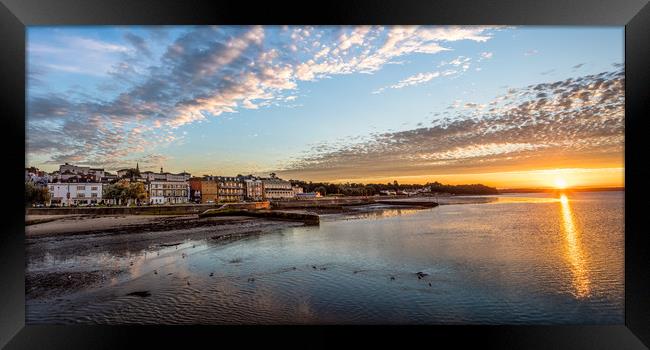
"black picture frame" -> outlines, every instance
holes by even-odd
[[[456,347],[469,343],[498,348],[564,349],[643,349],[650,345],[650,265],[649,242],[643,219],[650,195],[646,181],[650,178],[645,162],[644,140],[648,125],[650,72],[650,6],[647,0],[561,0],[543,1],[529,0],[473,1],[468,0],[438,1],[399,0],[383,1],[343,1],[316,3],[268,2],[140,0],[124,1],[76,0],[41,1],[33,0],[0,0],[0,97],[4,158],[3,185],[5,206],[0,244],[0,345],[9,348],[119,348],[158,342],[168,345],[184,346],[198,340],[221,341],[228,336],[245,345],[255,343],[266,345],[275,340],[291,343],[298,332],[305,338],[299,344],[323,344],[329,337],[344,334],[360,344],[394,337],[397,330],[401,339],[421,341],[436,346],[443,340]],[[24,249],[24,218],[23,195],[19,180],[23,176],[25,139],[25,27],[32,25],[91,25],[164,24],[436,24],[579,25],[625,25],[625,182],[627,188],[625,198],[625,324],[613,326],[473,326],[388,327],[301,327],[297,329],[285,327],[222,327],[30,326],[25,326]]]

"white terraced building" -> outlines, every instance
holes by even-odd
[[[149,196],[149,204],[164,204],[169,203],[173,204],[188,203],[190,190],[188,182],[184,181],[151,181],[146,185]]]
[[[157,173],[150,171],[141,172],[141,177],[148,181],[187,181],[191,176],[191,174],[184,172],[177,174],[167,172],[163,172],[163,169],[161,168],[159,173]]]
[[[67,206],[74,205],[78,205],[97,204],[102,202],[102,183],[51,183],[47,185],[51,195],[51,203],[55,205],[63,205]]]

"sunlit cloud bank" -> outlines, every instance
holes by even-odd
[[[624,145],[624,73],[620,65],[616,64],[614,70],[513,89],[487,103],[454,103],[430,125],[410,130],[376,134],[369,140],[336,145],[320,144],[315,146],[299,159],[288,163],[282,170],[282,174],[289,177],[303,177],[333,181],[368,180],[404,176],[420,177],[447,174],[467,174],[503,172],[525,169],[572,168],[622,168]]]
[[[172,40],[164,28],[153,32],[148,39],[125,28],[122,32],[122,45],[84,37],[69,37],[60,45],[28,43],[28,80],[35,89],[28,91],[27,112],[27,159],[40,159],[45,165],[69,162],[114,168],[139,162],[146,166],[157,166],[169,159],[161,150],[181,142],[184,136],[176,131],[179,127],[247,109],[257,109],[273,105],[282,105],[295,100],[302,82],[313,81],[344,74],[372,74],[408,54],[434,54],[448,50],[447,43],[459,41],[486,42],[498,28],[473,26],[461,27],[378,27],[372,26],[348,27],[191,27]],[[101,79],[100,88],[112,94],[110,98],[94,96],[83,91],[65,92],[48,89],[48,76],[55,73],[90,75]],[[445,70],[435,73],[424,73],[394,84],[396,88],[422,83],[451,71]],[[296,168],[336,163],[335,153],[318,161],[305,159]],[[369,146],[368,152],[376,152],[387,140],[378,139],[376,146]],[[432,152],[466,152],[462,150],[442,147]],[[462,71],[465,63],[450,63]],[[53,58],[60,58],[65,64],[51,63]],[[162,43],[162,49],[155,49],[152,42]],[[489,147],[500,147],[502,140]],[[444,158],[434,155],[433,162]],[[340,149],[338,158],[347,151]]]

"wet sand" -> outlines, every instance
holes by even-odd
[[[54,221],[26,226],[26,253],[30,266],[26,272],[26,298],[31,299],[50,297],[71,293],[90,288],[100,287],[114,283],[122,278],[131,278],[124,274],[133,268],[134,257],[145,252],[158,255],[160,251],[186,249],[187,242],[201,240],[222,244],[250,236],[263,234],[296,226],[303,226],[298,222],[282,221],[243,217],[224,217],[199,219],[195,214],[181,216],[103,216],[99,217],[83,216],[75,216],[63,217]],[[92,267],[97,262],[91,259],[85,264],[69,263],[80,258],[100,255],[112,261],[110,269]]]
[[[130,233],[166,231],[238,223],[252,220],[253,218],[239,217],[200,218],[195,214],[189,215],[109,215],[105,216],[85,215],[65,215],[47,219],[43,222],[26,226],[26,236],[30,238],[60,235],[72,235],[102,233],[125,234]],[[27,221],[39,218],[44,216],[27,217]]]

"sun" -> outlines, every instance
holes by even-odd
[[[554,184],[556,188],[561,189],[565,189],[567,186],[567,181],[563,178],[557,178],[554,180]]]

